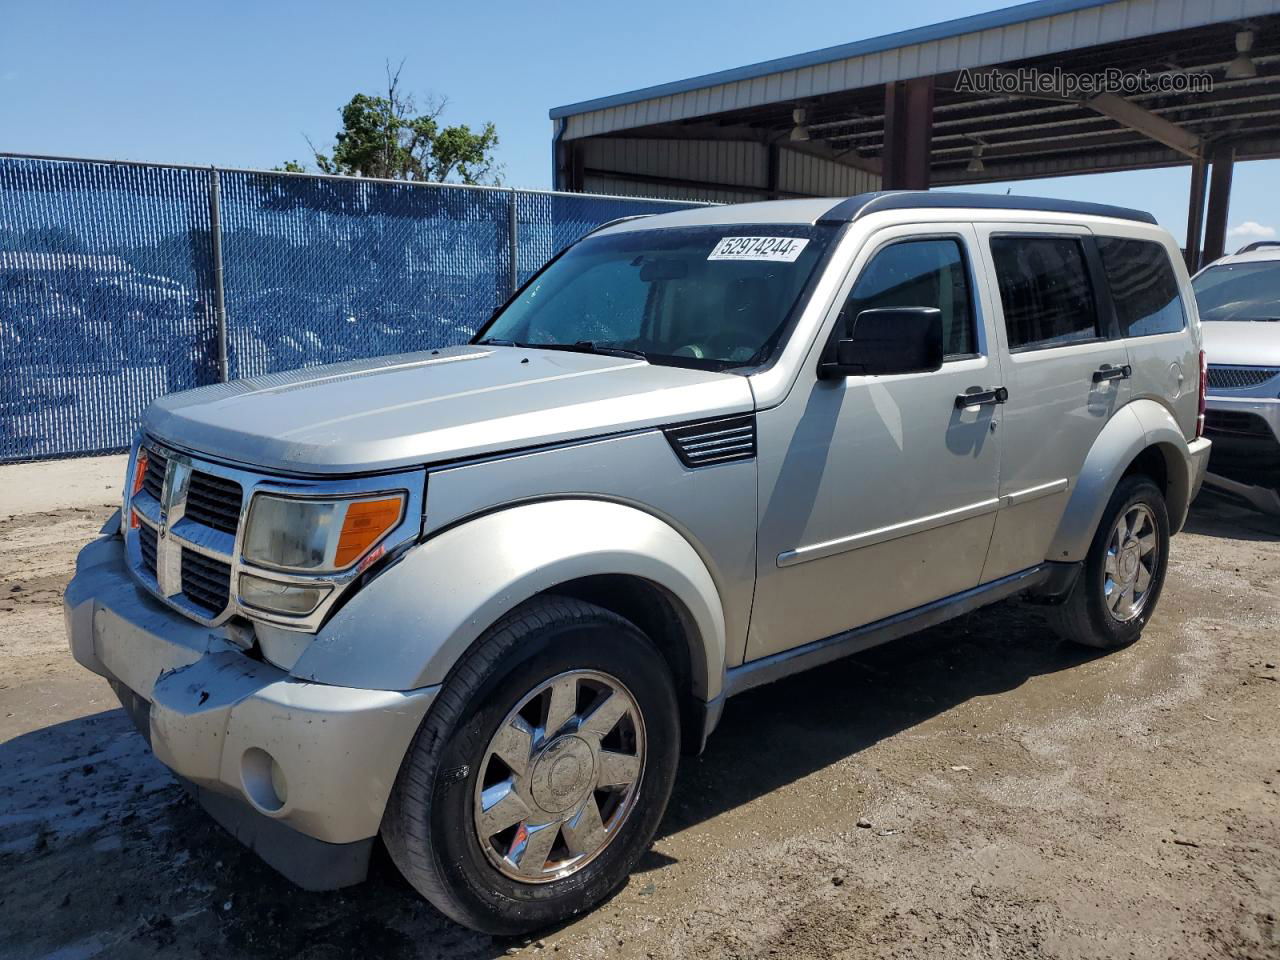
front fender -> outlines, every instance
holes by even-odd
[[[1129,465],[1149,447],[1155,447],[1164,458],[1167,478],[1166,501],[1172,533],[1179,531],[1184,523],[1191,497],[1194,474],[1187,440],[1169,410],[1155,401],[1141,398],[1121,408],[1104,427],[1086,457],[1046,559],[1069,562],[1084,560],[1106,505]]]
[[[691,649],[694,694],[708,701],[720,694],[725,653],[725,622],[720,598],[705,564],[685,538],[658,518],[629,506],[599,500],[563,499],[516,506],[468,520],[429,539],[355,595],[325,626],[295,664],[292,674],[303,679],[372,689],[409,690],[440,683],[462,654],[501,616],[529,598],[575,579],[602,574],[628,575],[648,580],[668,590],[683,606],[699,636]]]

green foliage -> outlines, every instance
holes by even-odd
[[[276,166],[270,169],[275,172],[305,173],[306,169],[303,165],[293,160],[290,160],[281,165]]]
[[[459,182],[467,184],[500,183],[501,168],[493,158],[499,135],[491,122],[474,132],[467,124],[444,126],[440,120],[448,101],[432,98],[420,114],[414,98],[399,88],[399,68],[393,73],[388,66],[386,95],[357,94],[341,109],[342,129],[337,133],[332,151],[327,154],[313,149],[316,165],[324,173],[416,181]],[[298,165],[289,163],[283,169],[295,169]]]

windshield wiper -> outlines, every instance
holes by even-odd
[[[624,348],[598,344],[593,341],[583,340],[571,344],[551,343],[534,344],[499,338],[487,338],[476,342],[477,345],[509,346],[525,349],[554,350],[631,358],[648,361],[647,355],[639,351]]]
[[[535,344],[517,344],[517,346],[533,349],[541,349],[583,353],[639,359],[648,362],[648,358],[644,353],[626,348],[598,344],[593,341],[583,340],[570,344],[553,343]]]
[[[626,348],[597,344],[592,341],[579,341],[572,346],[580,351],[604,355],[631,358],[648,361],[647,355],[642,352]]]

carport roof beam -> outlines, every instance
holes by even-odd
[[[1203,154],[1203,143],[1200,137],[1128,100],[1111,93],[1102,93],[1085,101],[1087,106],[1129,128],[1137,131],[1184,154],[1193,159],[1199,159]]]

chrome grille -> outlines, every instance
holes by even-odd
[[[155,449],[147,448],[147,464],[143,481],[143,489],[158,501],[161,499],[164,479],[167,467],[167,459]]]
[[[681,462],[688,467],[697,467],[749,459],[755,457],[755,421],[753,416],[744,416],[698,423],[668,429],[664,432]]]
[[[396,474],[322,479],[272,476],[188,454],[145,436],[131,461],[129,477],[145,454],[147,465],[137,491],[132,482],[125,484],[123,535],[127,563],[140,586],[185,615],[211,627],[223,624],[236,614],[291,629],[315,632],[344,591],[360,582],[364,572],[356,563],[340,570],[317,573],[262,567],[240,556],[241,523],[251,498],[259,492],[282,495],[359,497],[393,493],[404,497],[405,505],[399,525],[384,537],[384,544],[406,546],[421,532],[426,473],[420,468]],[[242,569],[280,583],[317,583],[325,588],[326,598],[307,615],[241,607],[234,587]]]
[[[242,499],[242,487],[234,481],[194,470],[190,479],[185,515],[189,519],[234,536],[238,525]]]
[[[1229,366],[1210,364],[1208,368],[1208,384],[1211,389],[1220,389],[1224,390],[1245,389],[1258,386],[1272,379],[1280,376],[1280,367]]]
[[[230,589],[231,569],[229,564],[184,548],[181,561],[181,581],[182,591],[189,600],[212,616],[219,614],[226,608],[230,600]]]
[[[222,467],[197,461],[149,440],[142,445],[147,460],[140,488],[130,499],[131,516],[136,522],[136,539],[126,535],[130,559],[145,586],[193,617],[211,622],[230,613],[233,557],[244,487],[238,479],[238,472],[228,471],[233,476],[222,476]]]
[[[143,565],[148,572],[154,577],[157,566],[157,534],[155,530],[146,524],[139,524],[139,543]]]

